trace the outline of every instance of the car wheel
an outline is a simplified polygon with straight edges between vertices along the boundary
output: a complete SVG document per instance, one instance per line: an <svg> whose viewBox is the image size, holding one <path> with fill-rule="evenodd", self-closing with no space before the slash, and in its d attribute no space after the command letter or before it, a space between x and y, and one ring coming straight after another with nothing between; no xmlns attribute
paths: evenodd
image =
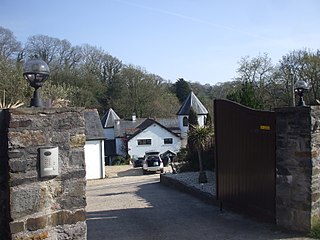
<svg viewBox="0 0 320 240"><path fill-rule="evenodd" d="M147 172L144 168L143 170L143 175L146 175L147 173Z"/></svg>

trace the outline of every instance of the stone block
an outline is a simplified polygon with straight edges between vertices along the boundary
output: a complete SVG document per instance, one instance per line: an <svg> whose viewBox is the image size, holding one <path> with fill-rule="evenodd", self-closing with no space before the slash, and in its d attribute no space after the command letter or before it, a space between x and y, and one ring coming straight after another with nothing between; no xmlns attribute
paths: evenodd
<svg viewBox="0 0 320 240"><path fill-rule="evenodd" d="M34 184L30 184L24 187L14 187L10 189L10 196L11 194L10 201L10 214L13 219L15 219L26 216L33 213L38 212L38 201L40 193L40 187Z"/></svg>
<svg viewBox="0 0 320 240"><path fill-rule="evenodd" d="M26 229L30 231L35 231L37 230L46 228L46 227L48 224L48 216L39 216L41 217L31 218L27 219L26 224Z"/></svg>
<svg viewBox="0 0 320 240"><path fill-rule="evenodd" d="M77 135L70 136L70 146L71 148L82 147L85 145L85 141L86 139L85 134L75 134Z"/></svg>
<svg viewBox="0 0 320 240"><path fill-rule="evenodd" d="M18 158L20 158L24 156L24 153L22 149L14 149L10 151L9 150L8 155L9 159Z"/></svg>
<svg viewBox="0 0 320 240"><path fill-rule="evenodd" d="M73 213L73 212L65 210L64 210L53 213L51 216L51 225L54 226L62 225L67 224L74 224L80 221L85 221L86 219L85 211L83 210L79 210Z"/></svg>
<svg viewBox="0 0 320 240"><path fill-rule="evenodd" d="M24 223L25 222L17 221L13 221L15 222L10 222L10 228L11 234L15 234L21 232L25 230Z"/></svg>
<svg viewBox="0 0 320 240"><path fill-rule="evenodd" d="M59 144L64 143L60 140L62 139L69 140L70 138L70 133L68 131L64 131L62 132L53 132L51 138L51 143L54 144ZM69 141L66 142L69 143Z"/></svg>
<svg viewBox="0 0 320 240"><path fill-rule="evenodd" d="M86 197L85 193L86 189L86 182L83 178L82 180L78 179L75 179L71 180L65 180L63 183L63 193L59 199L58 202L60 206L64 209L75 209L84 208L86 205Z"/></svg>
<svg viewBox="0 0 320 240"><path fill-rule="evenodd" d="M15 160L10 160L9 163L10 171L14 173L17 172L25 172L27 169L27 161L23 159L13 159Z"/></svg>
<svg viewBox="0 0 320 240"><path fill-rule="evenodd" d="M31 184L37 181L38 179L38 173L35 169L34 171L28 171L24 173L21 172L15 173L10 172L9 175L9 186L12 187L13 187L24 184Z"/></svg>
<svg viewBox="0 0 320 240"><path fill-rule="evenodd" d="M36 131L28 130L22 130L24 131L15 132L9 131L8 135L9 147L18 148L23 148L31 146L41 146L45 145L46 141L46 137L44 132L43 131L35 130Z"/></svg>
<svg viewBox="0 0 320 240"><path fill-rule="evenodd" d="M32 120L28 119L24 120L24 119L20 120L16 120L10 121L9 128L26 128L26 127L30 128L32 125Z"/></svg>
<svg viewBox="0 0 320 240"><path fill-rule="evenodd" d="M320 200L320 193L319 192L315 192L313 193L312 194L312 202L316 202Z"/></svg>
<svg viewBox="0 0 320 240"><path fill-rule="evenodd" d="M69 168L69 171L62 172L61 176L61 180L64 181L70 179L80 179L85 178L86 174L86 170L84 169L72 169L71 172Z"/></svg>
<svg viewBox="0 0 320 240"><path fill-rule="evenodd" d="M69 165L77 168L85 168L85 160L84 151L71 150L69 156L70 154L69 161Z"/></svg>
<svg viewBox="0 0 320 240"><path fill-rule="evenodd" d="M87 226L85 222L77 222L77 223L72 225L68 225L64 227L60 226L57 226L57 230L58 234L57 239L60 240L68 239L79 240L87 240Z"/></svg>

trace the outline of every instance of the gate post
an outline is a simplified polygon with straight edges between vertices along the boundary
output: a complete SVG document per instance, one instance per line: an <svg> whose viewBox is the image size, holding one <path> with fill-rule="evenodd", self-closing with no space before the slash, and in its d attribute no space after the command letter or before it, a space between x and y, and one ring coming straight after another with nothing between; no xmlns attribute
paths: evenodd
<svg viewBox="0 0 320 240"><path fill-rule="evenodd" d="M86 179L85 160L84 156L85 130L84 109L80 108L21 108L17 109L8 109L0 111L0 216L0 239L10 239L14 240L27 239L66 239L83 240L87 239L87 230L85 209L86 205Z"/></svg>
<svg viewBox="0 0 320 240"><path fill-rule="evenodd" d="M305 232L309 232L316 224L320 222L320 106L312 106L311 107L279 108L275 110L276 114L276 219L277 225L292 230Z"/></svg>

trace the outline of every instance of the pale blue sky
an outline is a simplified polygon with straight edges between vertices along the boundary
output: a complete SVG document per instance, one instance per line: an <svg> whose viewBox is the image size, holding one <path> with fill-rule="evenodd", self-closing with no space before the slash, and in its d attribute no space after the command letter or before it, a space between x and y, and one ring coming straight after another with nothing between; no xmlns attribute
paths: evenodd
<svg viewBox="0 0 320 240"><path fill-rule="evenodd" d="M1 0L0 9L0 25L13 31L19 41L25 42L30 35L42 34L68 40L74 45L88 44L99 47L121 60L126 64L134 64L173 82L178 78L182 77L188 81L213 84L232 80L236 75L239 60L246 56L254 57L267 52L275 64L289 51L307 48L313 50L320 49L320 0L175 0L93 0L89 1L79 0Z"/></svg>

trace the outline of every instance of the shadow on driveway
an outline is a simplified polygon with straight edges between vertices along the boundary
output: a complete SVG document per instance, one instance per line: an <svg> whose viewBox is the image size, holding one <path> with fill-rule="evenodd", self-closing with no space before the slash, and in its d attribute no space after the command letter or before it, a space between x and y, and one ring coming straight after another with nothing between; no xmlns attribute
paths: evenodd
<svg viewBox="0 0 320 240"><path fill-rule="evenodd" d="M114 188L114 194L111 192L101 194L99 200L114 205L114 209L87 212L88 240L101 239L111 239L115 240L119 239L142 240L140 239L167 240L171 239L180 240L194 239L201 240L215 239L246 240L295 239L308 239L306 238L301 238L301 235L282 232L273 225L256 222L239 215L225 211L220 211L218 207L206 203L185 193L174 190L163 185L158 182L138 184L131 189L121 189L121 183L118 188Z"/></svg>

